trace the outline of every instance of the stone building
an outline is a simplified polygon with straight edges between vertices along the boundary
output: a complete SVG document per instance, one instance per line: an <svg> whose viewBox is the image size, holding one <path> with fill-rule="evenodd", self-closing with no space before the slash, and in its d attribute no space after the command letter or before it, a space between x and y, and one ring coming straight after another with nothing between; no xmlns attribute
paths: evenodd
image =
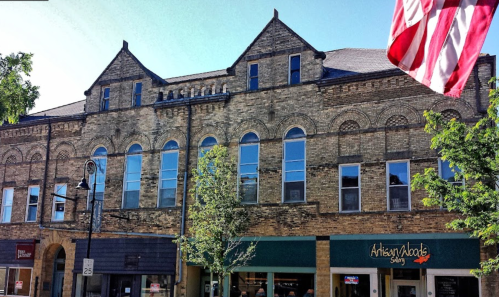
<svg viewBox="0 0 499 297"><path fill-rule="evenodd" d="M308 289L314 289L316 296L452 296L498 296L497 276L474 279L468 271L494 252L463 233L453 233L444 225L456 216L443 209L422 207L423 191L410 192L410 177L428 167L438 168L443 176L456 183L449 168L429 146L430 137L424 132L423 112L430 109L470 123L482 117L488 104L489 79L495 71L495 56L480 55L460 100L445 98L420 85L387 61L384 50L350 48L323 52L317 50L281 21L276 13L269 23L231 66L222 70L164 79L146 68L131 52L126 42L111 62L85 93L85 100L27 116L18 124L0 126L0 182L2 186L0 222L0 296L82 296L83 260L86 256L92 192L74 189L84 175L91 186L96 180L95 229L92 237L90 258L94 259L94 275L88 278L87 296L155 296L200 297L209 296L209 273L205 269L180 262L172 237L185 231L185 210L194 200L188 192L194 185L189 174L196 165L200 149L223 143L239 161L240 188L244 205L252 214L252 225L246 237L259 239L256 256L247 267L242 267L230 278L225 291L229 296L238 296L244 290L252 297L262 288L268 296L303 296ZM84 162L92 158L98 165L97 173L84 173Z"/></svg>

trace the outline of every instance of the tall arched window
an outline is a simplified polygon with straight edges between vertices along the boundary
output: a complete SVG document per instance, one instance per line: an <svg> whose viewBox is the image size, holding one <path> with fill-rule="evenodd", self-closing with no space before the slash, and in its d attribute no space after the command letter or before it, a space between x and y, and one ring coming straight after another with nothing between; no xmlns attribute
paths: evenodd
<svg viewBox="0 0 499 297"><path fill-rule="evenodd" d="M98 202L102 208L102 202L104 199L105 181L106 176L107 158L107 151L105 147L100 147L95 150L92 156L92 160L96 162L97 168L97 174L96 185L95 198ZM89 210L91 206L90 204L93 193L93 187L95 174L91 174L89 179L90 183L89 184L91 189L89 193L87 206Z"/></svg>
<svg viewBox="0 0 499 297"><path fill-rule="evenodd" d="M159 190L158 207L171 207L175 206L176 199L177 181L178 170L179 148L178 143L173 140L169 140L164 146L162 150L161 157L160 179Z"/></svg>
<svg viewBox="0 0 499 297"><path fill-rule="evenodd" d="M283 182L283 202L305 202L305 183L306 153L306 142L305 138L306 136L304 132L301 128L295 127L286 132L284 143L283 165L284 169Z"/></svg>
<svg viewBox="0 0 499 297"><path fill-rule="evenodd" d="M212 147L218 144L217 140L213 137L211 136L207 136L201 143L199 149L199 157L203 157L206 152L210 150L211 150Z"/></svg>
<svg viewBox="0 0 499 297"><path fill-rule="evenodd" d="M259 176L258 172L259 158L259 138L255 133L249 132L243 136L240 142L239 149L239 191L241 202L246 203L258 203L258 182Z"/></svg>
<svg viewBox="0 0 499 297"><path fill-rule="evenodd" d="M126 166L124 180L124 186L123 207L124 209L139 208L139 200L140 186L141 176L142 154L142 147L138 144L133 144L129 149L126 156Z"/></svg>

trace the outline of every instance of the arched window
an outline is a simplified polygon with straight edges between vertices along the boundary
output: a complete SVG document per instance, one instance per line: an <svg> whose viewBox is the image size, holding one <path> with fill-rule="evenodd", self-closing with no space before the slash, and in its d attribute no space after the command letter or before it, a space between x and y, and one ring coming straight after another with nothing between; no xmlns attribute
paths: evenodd
<svg viewBox="0 0 499 297"><path fill-rule="evenodd" d="M286 133L284 141L284 148L283 165L284 169L283 186L283 202L305 202L305 179L306 157L306 142L305 138L306 136L303 130L297 127L291 129Z"/></svg>
<svg viewBox="0 0 499 297"><path fill-rule="evenodd" d="M92 160L96 162L97 170L96 188L95 195L96 203L100 204L101 208L104 198L104 194L106 173L107 161L107 151L105 147L100 147L95 150L92 156ZM90 181L89 185L91 189L89 193L87 206L89 210L91 206L90 203L92 198L93 192L93 186L94 182L95 174L91 174L89 180Z"/></svg>
<svg viewBox="0 0 499 297"><path fill-rule="evenodd" d="M142 154L142 147L138 144L133 144L129 149L126 156L126 166L124 178L124 187L123 208L127 209L138 208L139 206L139 200L140 186L141 176Z"/></svg>
<svg viewBox="0 0 499 297"><path fill-rule="evenodd" d="M259 176L258 172L259 160L259 138L255 133L249 132L243 136L240 142L239 149L239 191L241 202L246 203L257 203L258 191L258 182Z"/></svg>
<svg viewBox="0 0 499 297"><path fill-rule="evenodd" d="M161 157L160 180L159 186L159 190L158 207L171 207L175 206L176 200L177 180L178 170L179 148L178 143L173 140L169 140L164 146L162 150Z"/></svg>
<svg viewBox="0 0 499 297"><path fill-rule="evenodd" d="M201 157L214 146L218 144L217 140L214 137L210 136L208 137L206 137L202 142L199 148L199 157Z"/></svg>

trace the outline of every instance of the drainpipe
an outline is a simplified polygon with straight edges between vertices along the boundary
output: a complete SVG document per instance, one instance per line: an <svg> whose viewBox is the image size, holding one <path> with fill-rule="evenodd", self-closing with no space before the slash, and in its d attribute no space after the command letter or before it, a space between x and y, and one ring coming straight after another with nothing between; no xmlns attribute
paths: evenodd
<svg viewBox="0 0 499 297"><path fill-rule="evenodd" d="M182 205L181 226L181 236L185 235L185 222L186 208L187 192L188 176L190 145L191 120L191 106L189 102L187 104L188 111L187 128L186 142L185 163L184 174L183 197ZM182 264L182 251L180 248L179 255L179 277L175 284L178 285L182 280L183 267Z"/></svg>
<svg viewBox="0 0 499 297"><path fill-rule="evenodd" d="M46 150L46 157L44 175L43 187L41 204L41 208L40 221L39 226L40 230L43 229L44 209L46 194L45 195L46 190L48 171L50 152L51 130L51 122L49 118L48 123L48 132Z"/></svg>

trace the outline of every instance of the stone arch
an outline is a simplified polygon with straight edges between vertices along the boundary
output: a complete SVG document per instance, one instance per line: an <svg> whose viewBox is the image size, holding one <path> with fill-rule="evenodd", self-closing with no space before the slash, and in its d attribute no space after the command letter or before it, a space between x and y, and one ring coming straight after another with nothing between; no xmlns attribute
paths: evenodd
<svg viewBox="0 0 499 297"><path fill-rule="evenodd" d="M284 138L284 134L288 129L289 127L294 126L302 127L305 131L306 135L312 135L317 133L317 127L314 121L307 115L299 113L295 113L287 116L281 120L277 126L275 133L274 138Z"/></svg>
<svg viewBox="0 0 499 297"><path fill-rule="evenodd" d="M46 155L46 147L43 145L38 144L33 146L27 151L26 156L26 161L27 161L31 162L35 154L40 154L42 157L42 161L44 158L45 153Z"/></svg>
<svg viewBox="0 0 499 297"><path fill-rule="evenodd" d="M85 150L85 155L91 155L97 148L101 146L105 147L108 152L108 154L111 154L115 153L115 146L113 141L107 136L97 136L93 138L87 143Z"/></svg>
<svg viewBox="0 0 499 297"><path fill-rule="evenodd" d="M186 136L184 132L177 128L168 128L170 129L163 130L163 132L155 137L154 144L154 149L157 150L161 150L168 140L175 139L178 143L180 148L185 148L186 144Z"/></svg>
<svg viewBox="0 0 499 297"><path fill-rule="evenodd" d="M408 120L408 124L417 124L421 123L421 117L416 109L406 104L395 104L384 109L378 114L376 122L376 127L384 127L388 119L395 115L402 115Z"/></svg>
<svg viewBox="0 0 499 297"><path fill-rule="evenodd" d="M212 135L218 140L219 144L223 144L224 146L228 142L226 132L219 126L210 125L206 125L201 128L195 131L193 134L192 142L196 147L199 146L200 142L204 137L208 135Z"/></svg>
<svg viewBox="0 0 499 297"><path fill-rule="evenodd" d="M462 99L456 99L450 100L447 98L443 99L441 99L437 101L432 105L430 109L436 112L440 113L445 110L452 109L450 110L455 110L460 114L462 118L472 118L475 114L472 106L466 101Z"/></svg>
<svg viewBox="0 0 499 297"><path fill-rule="evenodd" d="M16 147L13 147L6 151L2 156L2 163L5 164L9 161L9 164L21 162L23 161L23 155L20 149Z"/></svg>
<svg viewBox="0 0 499 297"><path fill-rule="evenodd" d="M367 115L363 112L357 109L351 109L342 112L333 118L329 126L328 132L336 132L340 130L341 125L348 121L355 121L359 125L359 129L367 129L371 127L371 122Z"/></svg>
<svg viewBox="0 0 499 297"><path fill-rule="evenodd" d="M54 150L55 154L53 155L58 156L61 151L65 151L68 153L68 157L71 158L77 157L76 156L77 154L75 146L70 142L64 141L62 141L56 145Z"/></svg>
<svg viewBox="0 0 499 297"><path fill-rule="evenodd" d="M118 148L118 152L122 153L126 152L127 148L129 147L131 143L139 143L142 147L144 152L145 151L150 151L151 149L151 143L149 139L146 135L136 132L132 132L126 136L120 144Z"/></svg>
<svg viewBox="0 0 499 297"><path fill-rule="evenodd" d="M67 236L58 232L52 231L45 235L40 247L42 264L41 262L41 276L40 283L47 282L52 285L54 269L54 261L59 251L63 248L66 254L66 263L64 275L64 292L70 292L72 287L73 277L72 267L66 264L73 262L75 257L75 244L71 242L71 237ZM46 297L50 296L50 291L40 291L39 297Z"/></svg>
<svg viewBox="0 0 499 297"><path fill-rule="evenodd" d="M255 131L258 135L260 139L266 139L270 138L271 133L266 125L260 120L255 118L251 118L241 121L239 124L234 130L230 138L231 142L238 142L245 132L250 131Z"/></svg>

